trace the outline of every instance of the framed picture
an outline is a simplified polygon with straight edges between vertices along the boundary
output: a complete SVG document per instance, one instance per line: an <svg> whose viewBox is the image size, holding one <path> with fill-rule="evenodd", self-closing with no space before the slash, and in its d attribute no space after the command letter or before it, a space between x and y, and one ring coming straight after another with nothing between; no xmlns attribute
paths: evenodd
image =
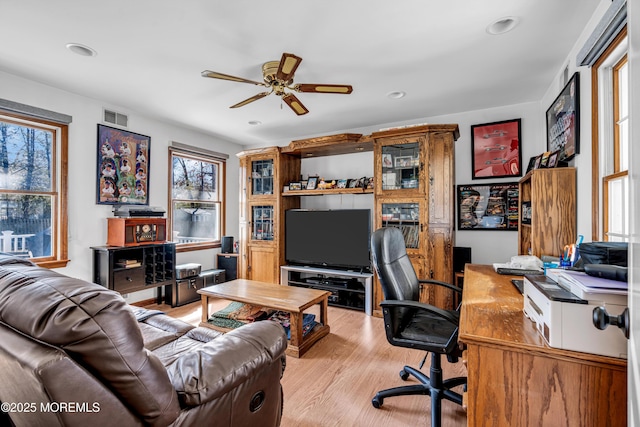
<svg viewBox="0 0 640 427"><path fill-rule="evenodd" d="M124 130L97 124L97 175L96 204L129 204L148 205L150 142L150 137Z"/></svg>
<svg viewBox="0 0 640 427"><path fill-rule="evenodd" d="M539 163L539 168L547 168L548 166L548 161L551 153L550 152L546 152L541 155L540 165Z"/></svg>
<svg viewBox="0 0 640 427"><path fill-rule="evenodd" d="M533 169L538 169L541 167L541 163L543 155L541 154L537 156L536 155Z"/></svg>
<svg viewBox="0 0 640 427"><path fill-rule="evenodd" d="M310 177L312 176L308 177L306 189L309 190L314 190L317 188L318 180L319 177L318 176Z"/></svg>
<svg viewBox="0 0 640 427"><path fill-rule="evenodd" d="M296 190L300 190L302 189L301 184L300 182L291 182L289 185L289 189L293 191Z"/></svg>
<svg viewBox="0 0 640 427"><path fill-rule="evenodd" d="M392 168L393 166L393 158L391 154L387 153L383 153L382 156L382 167L388 168Z"/></svg>
<svg viewBox="0 0 640 427"><path fill-rule="evenodd" d="M336 188L338 188L342 189L347 188L347 179L340 179L336 181L338 182L337 183Z"/></svg>
<svg viewBox="0 0 640 427"><path fill-rule="evenodd" d="M551 153L548 160L547 167L548 168L554 168L557 166L558 162L558 158L560 154L560 151L556 151L552 153Z"/></svg>
<svg viewBox="0 0 640 427"><path fill-rule="evenodd" d="M534 169L535 169L536 159L537 161L537 156L535 156L530 158L528 166L526 172L527 173Z"/></svg>
<svg viewBox="0 0 640 427"><path fill-rule="evenodd" d="M559 151L557 162L571 160L579 151L579 72L576 72L565 86L546 112L547 144L547 150L551 152Z"/></svg>
<svg viewBox="0 0 640 427"><path fill-rule="evenodd" d="M522 176L521 163L521 119L509 120L471 126L472 157L473 179L508 177Z"/></svg>
<svg viewBox="0 0 640 427"><path fill-rule="evenodd" d="M411 156L397 156L396 155L394 164L395 168L408 168L413 167L413 157Z"/></svg>
<svg viewBox="0 0 640 427"><path fill-rule="evenodd" d="M457 185L457 191L458 230L517 230L520 205L518 182L480 185Z"/></svg>
<svg viewBox="0 0 640 427"><path fill-rule="evenodd" d="M348 188L356 188L358 183L358 179L349 179L348 184Z"/></svg>

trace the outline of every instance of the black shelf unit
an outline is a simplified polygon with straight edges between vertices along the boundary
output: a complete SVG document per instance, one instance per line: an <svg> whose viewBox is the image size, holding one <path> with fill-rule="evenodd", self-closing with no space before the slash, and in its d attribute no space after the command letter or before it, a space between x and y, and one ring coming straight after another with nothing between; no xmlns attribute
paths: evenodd
<svg viewBox="0 0 640 427"><path fill-rule="evenodd" d="M291 266L281 266L281 284L328 291L332 293L328 298L328 304L332 306L363 311L370 315L372 314L372 274L322 268Z"/></svg>
<svg viewBox="0 0 640 427"><path fill-rule="evenodd" d="M114 290L122 294L140 291L147 289L157 289L157 297L158 303L162 302L162 287L168 285L173 286L175 282L175 243L163 243L124 247L116 246L102 246L92 247L93 253L93 281L109 289ZM124 259L130 262L129 266L125 266L119 262Z"/></svg>

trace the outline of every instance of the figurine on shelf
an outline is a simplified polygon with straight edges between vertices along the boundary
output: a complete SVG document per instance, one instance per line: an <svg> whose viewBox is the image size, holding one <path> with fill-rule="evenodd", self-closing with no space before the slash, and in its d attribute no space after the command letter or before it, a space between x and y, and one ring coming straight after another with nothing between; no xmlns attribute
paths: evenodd
<svg viewBox="0 0 640 427"><path fill-rule="evenodd" d="M336 184L334 180L330 181L322 178L318 184L317 187L319 189L330 189L334 188Z"/></svg>

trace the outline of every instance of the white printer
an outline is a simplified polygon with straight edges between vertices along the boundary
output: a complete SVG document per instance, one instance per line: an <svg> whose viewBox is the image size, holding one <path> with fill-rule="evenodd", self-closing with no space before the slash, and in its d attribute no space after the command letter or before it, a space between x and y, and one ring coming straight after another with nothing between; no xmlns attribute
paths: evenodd
<svg viewBox="0 0 640 427"><path fill-rule="evenodd" d="M627 307L627 293L620 289L592 289L580 285L580 277L575 278L576 271L568 275L561 271L552 272L549 276L539 275L527 275L524 279L524 314L536 324L538 330L551 347L621 358L627 358L627 340L621 330L615 327L609 327L604 330L597 329L593 323L593 309L599 306L605 307L609 315L620 315Z"/></svg>

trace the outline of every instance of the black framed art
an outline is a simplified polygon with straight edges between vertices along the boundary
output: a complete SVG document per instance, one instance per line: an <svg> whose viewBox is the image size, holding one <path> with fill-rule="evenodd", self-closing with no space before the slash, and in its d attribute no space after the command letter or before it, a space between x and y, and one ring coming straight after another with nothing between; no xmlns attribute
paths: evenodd
<svg viewBox="0 0 640 427"><path fill-rule="evenodd" d="M96 204L127 204L148 205L150 137L124 130L98 124L97 131L97 181Z"/></svg>
<svg viewBox="0 0 640 427"><path fill-rule="evenodd" d="M518 182L478 185L457 185L457 192L458 230L518 230L519 204L519 189Z"/></svg>
<svg viewBox="0 0 640 427"><path fill-rule="evenodd" d="M518 177L522 175L521 145L521 119L508 120L471 126L472 160L472 179L510 177Z"/></svg>
<svg viewBox="0 0 640 427"><path fill-rule="evenodd" d="M577 154L579 154L579 95L580 91L579 80L579 72L576 71L546 112L547 144L547 151L552 152L559 151L557 162L562 162L570 160Z"/></svg>

